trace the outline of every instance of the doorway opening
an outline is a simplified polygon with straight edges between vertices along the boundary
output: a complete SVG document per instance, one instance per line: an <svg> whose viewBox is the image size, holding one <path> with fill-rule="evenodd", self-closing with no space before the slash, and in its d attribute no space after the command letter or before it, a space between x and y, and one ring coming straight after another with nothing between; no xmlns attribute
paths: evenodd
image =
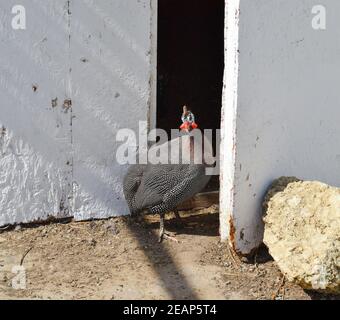
<svg viewBox="0 0 340 320"><path fill-rule="evenodd" d="M221 120L222 95L224 63L224 0L185 0L160 0L158 4L158 27L157 80L157 127L166 130L170 136L171 128L179 128L182 106L187 105L192 110L201 129L219 129ZM219 191L219 177L214 175L205 191ZM213 142L214 150L216 145L214 136Z"/></svg>
<svg viewBox="0 0 340 320"><path fill-rule="evenodd" d="M157 127L166 130L170 137L171 129L179 127L181 114L183 105L187 105L193 112L200 129L219 129L221 120L222 95L224 62L224 0L160 0L158 4L158 27L157 80ZM205 191L219 191L219 176L213 176ZM214 134L213 144L215 153L215 138Z"/></svg>

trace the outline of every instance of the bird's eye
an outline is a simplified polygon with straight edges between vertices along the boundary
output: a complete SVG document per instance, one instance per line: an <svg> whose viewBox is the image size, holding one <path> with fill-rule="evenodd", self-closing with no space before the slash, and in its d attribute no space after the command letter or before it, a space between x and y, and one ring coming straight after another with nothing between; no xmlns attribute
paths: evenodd
<svg viewBox="0 0 340 320"><path fill-rule="evenodd" d="M186 115L182 115L182 119L181 119L183 123L186 122L191 122L189 123L195 122L194 115L190 112L189 111Z"/></svg>
<svg viewBox="0 0 340 320"><path fill-rule="evenodd" d="M191 123L194 122L194 115L191 113L189 113L188 116L188 120L187 121Z"/></svg>

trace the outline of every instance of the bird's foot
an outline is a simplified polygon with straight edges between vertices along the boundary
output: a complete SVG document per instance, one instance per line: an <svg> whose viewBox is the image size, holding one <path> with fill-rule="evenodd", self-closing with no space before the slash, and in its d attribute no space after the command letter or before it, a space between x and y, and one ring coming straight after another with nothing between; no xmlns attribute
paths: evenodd
<svg viewBox="0 0 340 320"><path fill-rule="evenodd" d="M160 217L160 222L159 239L159 243L161 243L164 237L165 238L174 241L178 243L180 242L175 238L175 236L166 231L164 225L164 214L161 214Z"/></svg>
<svg viewBox="0 0 340 320"><path fill-rule="evenodd" d="M169 240L173 241L177 243L181 242L175 238L176 237L167 233L164 233L163 237Z"/></svg>
<svg viewBox="0 0 340 320"><path fill-rule="evenodd" d="M160 234L159 239L159 243L161 243L164 238L175 242L178 243L179 243L179 240L176 239L175 235L168 232L164 232Z"/></svg>

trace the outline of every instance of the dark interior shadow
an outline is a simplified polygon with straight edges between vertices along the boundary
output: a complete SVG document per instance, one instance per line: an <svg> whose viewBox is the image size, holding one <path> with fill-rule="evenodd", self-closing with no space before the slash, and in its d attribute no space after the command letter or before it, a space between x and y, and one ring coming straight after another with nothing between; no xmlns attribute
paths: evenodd
<svg viewBox="0 0 340 320"><path fill-rule="evenodd" d="M254 252L254 254L249 257L248 258L249 263L254 264L264 264L266 263L274 260L270 254L266 245L262 243Z"/></svg>
<svg viewBox="0 0 340 320"><path fill-rule="evenodd" d="M180 122L179 109L185 104L193 111L197 123L200 129L213 129L212 144L215 155L217 148L217 134L214 129L220 129L224 67L224 36L225 0L160 0L158 5L157 74L157 127L165 130L170 137L171 129L179 128ZM205 188L205 192L219 190L219 177L214 175Z"/></svg>
<svg viewBox="0 0 340 320"><path fill-rule="evenodd" d="M340 294L326 294L314 291L308 290L304 290L306 294L308 294L312 301L313 300L340 300Z"/></svg>

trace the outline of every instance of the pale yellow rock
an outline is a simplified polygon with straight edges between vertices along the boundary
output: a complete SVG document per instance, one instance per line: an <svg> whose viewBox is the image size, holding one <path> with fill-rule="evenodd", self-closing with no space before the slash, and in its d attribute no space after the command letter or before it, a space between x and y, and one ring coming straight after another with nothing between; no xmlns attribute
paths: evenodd
<svg viewBox="0 0 340 320"><path fill-rule="evenodd" d="M264 204L265 215L264 220L265 224L264 241L268 248L270 253L288 280L297 283L306 289L311 289L331 293L340 293L340 189L318 182L301 181L291 177L284 177L276 180L267 194Z"/></svg>

